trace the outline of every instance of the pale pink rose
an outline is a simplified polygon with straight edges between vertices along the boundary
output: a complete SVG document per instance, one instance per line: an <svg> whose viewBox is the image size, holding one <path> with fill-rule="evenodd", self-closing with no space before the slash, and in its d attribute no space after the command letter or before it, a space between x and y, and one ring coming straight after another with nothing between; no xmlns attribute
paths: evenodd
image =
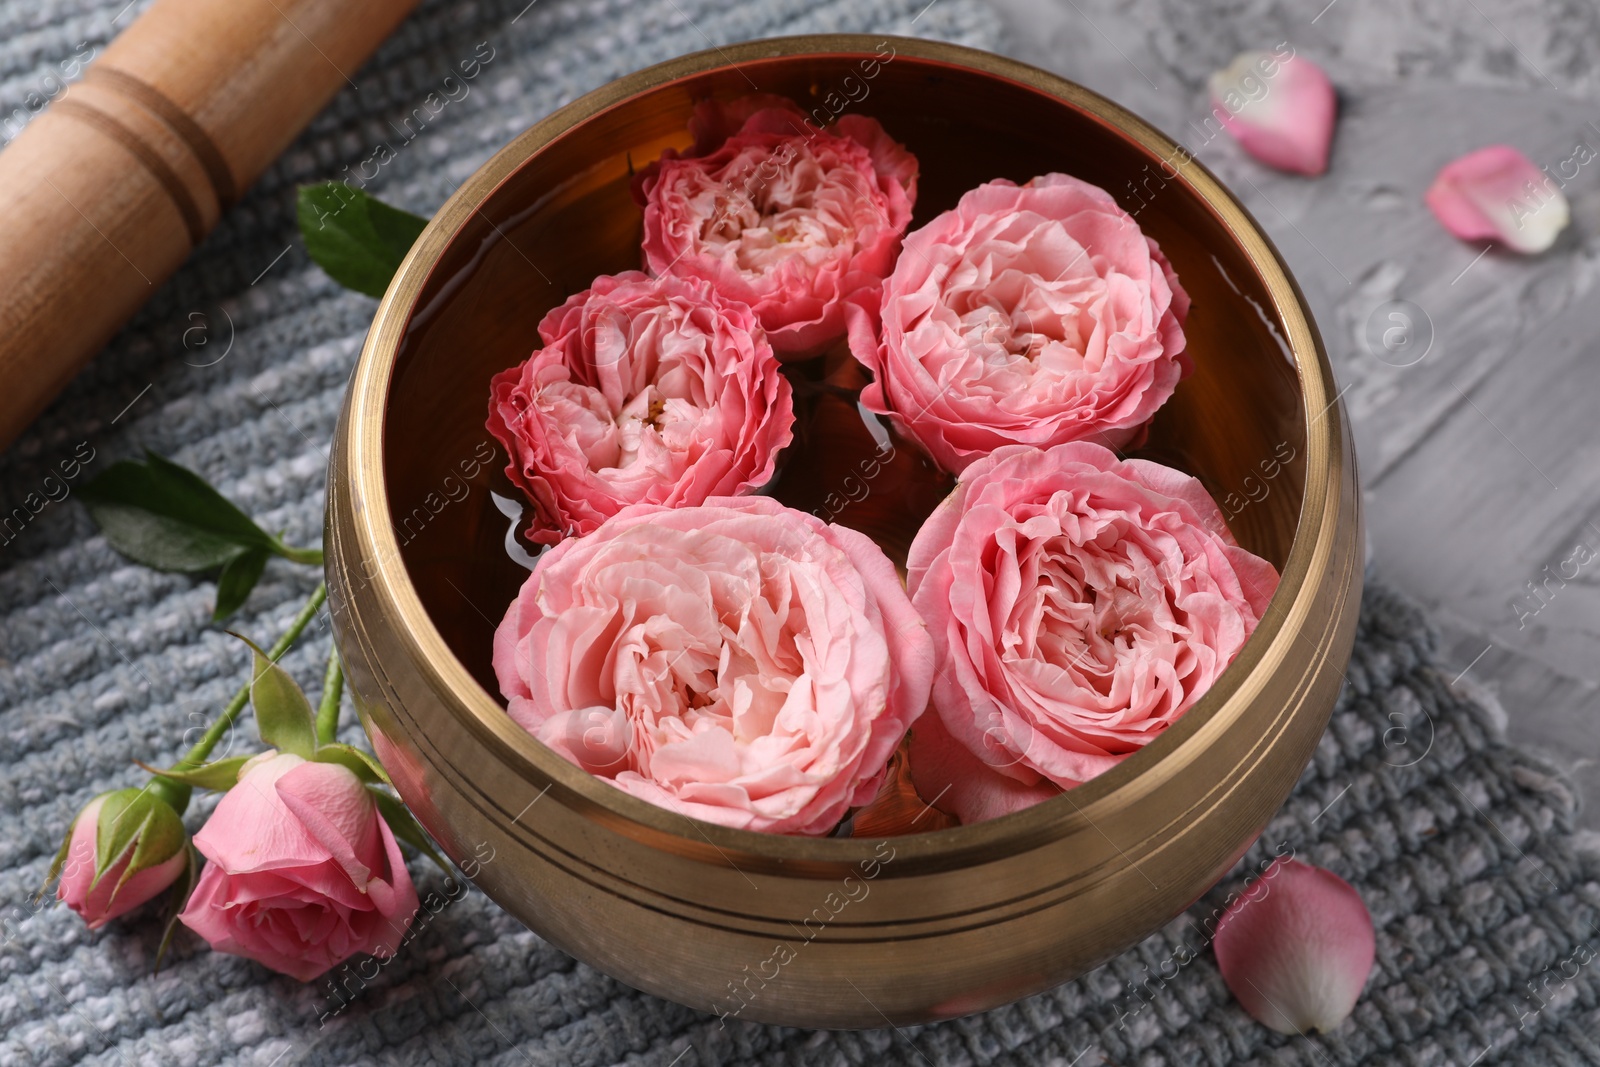
<svg viewBox="0 0 1600 1067"><path fill-rule="evenodd" d="M1351 1013L1366 983L1375 959L1375 932L1370 914L1357 891L1331 871L1282 857L1274 861L1257 882L1227 908L1217 926L1214 944L1219 969L1230 990L1252 1017L1277 1032L1293 1035L1331 1032Z"/></svg>
<svg viewBox="0 0 1600 1067"><path fill-rule="evenodd" d="M732 827L780 833L825 834L876 793L891 755L926 704L933 670L932 645L889 560L867 537L760 497L716 498L697 508L629 507L585 537L563 542L545 554L512 603L495 636L493 663L511 718L558 754L636 796L689 816Z"/></svg>
<svg viewBox="0 0 1600 1067"><path fill-rule="evenodd" d="M84 919L90 929L95 929L145 903L171 886L185 869L188 856L181 822L176 814L158 798L140 796L133 806L123 808L124 817L145 827L109 865L105 871L96 878L98 827L101 811L107 800L119 794L108 794L94 798L74 820L56 897ZM138 870L128 873L145 833L160 833L162 843L144 842L148 854ZM156 805L165 810L156 813L156 827L144 821ZM120 790L121 794L136 794L137 790Z"/></svg>
<svg viewBox="0 0 1600 1067"><path fill-rule="evenodd" d="M741 103L700 108L691 127L698 144L688 157L670 151L640 175L635 188L644 205L643 257L652 273L703 278L727 297L751 305L780 358L797 359L812 356L845 333L844 301L858 293L876 294L895 263L916 197L917 161L872 118L847 114L824 130L788 101L762 95Z"/></svg>
<svg viewBox="0 0 1600 1067"><path fill-rule="evenodd" d="M1182 325L1190 302L1161 251L1105 190L1062 174L1046 174L1021 187L1003 179L965 193L958 205L911 234L879 301L852 299L849 347L875 378L861 396L866 408L886 416L945 469L956 472L995 449L1016 443L1044 447L1082 439L1120 448L1135 438L1189 370Z"/></svg>
<svg viewBox="0 0 1600 1067"><path fill-rule="evenodd" d="M778 452L792 440L793 413L791 389L749 306L723 298L700 280L627 273L597 278L591 287L550 312L539 326L545 347L492 379L487 427L508 453L507 475L526 492L536 507L528 536L544 544L588 532L629 503L695 505L709 497L754 491L772 478Z"/></svg>
<svg viewBox="0 0 1600 1067"><path fill-rule="evenodd" d="M359 953L392 956L418 908L418 898L394 836L355 773L337 764L305 761L297 755L267 751L247 763L193 842L208 861L180 919L218 951L251 958L277 971L307 982Z"/></svg>
<svg viewBox="0 0 1600 1067"><path fill-rule="evenodd" d="M1459 239L1494 239L1519 252L1536 253L1548 249L1571 220L1568 202L1556 183L1521 152L1507 145L1491 145L1458 158L1440 169L1424 200L1444 227Z"/></svg>
<svg viewBox="0 0 1600 1067"><path fill-rule="evenodd" d="M1195 478L1146 460L1121 460L1101 446L1082 442L1041 450L1011 445L970 466L918 533L908 557L908 584L915 606L927 622L942 669L933 685L933 705L943 730L913 729L912 764L918 790L929 801L950 785L940 807L968 823L1025 807L1057 788L1070 788L1104 772L1161 734L1211 686L1252 634L1278 582L1274 567L1235 544L1217 506Z"/></svg>
<svg viewBox="0 0 1600 1067"><path fill-rule="evenodd" d="M1336 91L1324 71L1312 61L1281 49L1277 52L1243 52L1226 68L1211 76L1209 87L1213 113L1247 153L1269 166L1293 173L1319 176L1327 167L1337 108Z"/></svg>

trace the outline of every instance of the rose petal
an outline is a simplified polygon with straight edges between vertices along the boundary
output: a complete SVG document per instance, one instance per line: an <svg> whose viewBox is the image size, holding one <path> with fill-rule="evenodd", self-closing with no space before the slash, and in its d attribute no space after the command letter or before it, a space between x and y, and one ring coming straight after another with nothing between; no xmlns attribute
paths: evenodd
<svg viewBox="0 0 1600 1067"><path fill-rule="evenodd" d="M1425 202L1446 229L1459 239L1494 239L1521 253L1537 253L1549 248L1571 219L1567 200L1553 181L1519 150L1505 145L1491 145L1460 157L1441 169L1425 195Z"/></svg>
<svg viewBox="0 0 1600 1067"><path fill-rule="evenodd" d="M1243 1007L1258 1021L1283 1034L1303 1034L1332 1031L1350 1014L1372 969L1375 956L1375 935L1370 915L1356 890L1332 872L1293 859L1276 859L1252 889L1228 907L1218 924L1213 946L1223 978Z"/></svg>
<svg viewBox="0 0 1600 1067"><path fill-rule="evenodd" d="M1315 63L1291 53L1286 59L1277 53L1243 52L1226 68L1214 74L1209 83L1213 113L1247 153L1267 165L1293 173L1317 175L1326 171L1337 106L1335 91L1326 74Z"/></svg>
<svg viewBox="0 0 1600 1067"><path fill-rule="evenodd" d="M1000 773L992 763L982 760L964 745L954 739L938 714L929 712L919 719L913 728L909 748L911 777L917 791L934 808L968 825L1019 811L1060 794L1060 787L1024 769L1032 781L1028 782ZM996 747L990 758L1003 758L1003 752Z"/></svg>

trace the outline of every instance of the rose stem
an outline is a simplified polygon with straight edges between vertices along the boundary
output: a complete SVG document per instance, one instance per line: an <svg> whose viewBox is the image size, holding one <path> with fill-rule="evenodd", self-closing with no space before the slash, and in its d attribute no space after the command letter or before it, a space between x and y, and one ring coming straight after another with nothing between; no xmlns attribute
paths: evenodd
<svg viewBox="0 0 1600 1067"><path fill-rule="evenodd" d="M336 645L330 649L321 698L316 718L316 734L319 744L326 744L334 741L339 723L343 685L342 666Z"/></svg>
<svg viewBox="0 0 1600 1067"><path fill-rule="evenodd" d="M221 715L176 765L176 770L190 770L202 765L249 701L251 685L248 681L237 692L224 709ZM286 631L267 653L268 659L275 662L285 654L307 627L327 598L326 582L318 585ZM168 779L156 778L150 790L166 800L180 815L187 809L193 788Z"/></svg>

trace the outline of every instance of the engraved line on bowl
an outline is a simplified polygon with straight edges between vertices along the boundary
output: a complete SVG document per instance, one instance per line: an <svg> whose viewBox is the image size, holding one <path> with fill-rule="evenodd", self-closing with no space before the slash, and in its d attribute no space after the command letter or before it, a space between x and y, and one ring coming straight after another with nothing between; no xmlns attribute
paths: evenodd
<svg viewBox="0 0 1600 1067"><path fill-rule="evenodd" d="M893 1030L895 1034L905 1041L924 1063L928 1063L932 1067L931 1063L916 1044L896 1025L889 1018L849 977L844 975L844 979L870 1007L882 1017L887 1025Z"/></svg>
<svg viewBox="0 0 1600 1067"><path fill-rule="evenodd" d="M1276 205L1248 175L1241 175L1244 179L1271 208L1322 258L1329 264L1347 285L1353 284L1348 276L1301 230L1299 226L1280 209Z"/></svg>
<svg viewBox="0 0 1600 1067"><path fill-rule="evenodd" d="M91 220L51 181L47 175L40 174L44 181L88 223L102 238L109 245L123 258L148 285L154 285L151 281L115 243Z"/></svg>
<svg viewBox="0 0 1600 1067"><path fill-rule="evenodd" d="M1528 456L1489 417L1453 380L1450 385L1462 398L1470 406L1530 465L1551 487L1559 492L1560 488Z"/></svg>
<svg viewBox="0 0 1600 1067"><path fill-rule="evenodd" d="M547 783L545 787L522 810L512 820L513 825L535 804L548 792L553 783Z"/></svg>

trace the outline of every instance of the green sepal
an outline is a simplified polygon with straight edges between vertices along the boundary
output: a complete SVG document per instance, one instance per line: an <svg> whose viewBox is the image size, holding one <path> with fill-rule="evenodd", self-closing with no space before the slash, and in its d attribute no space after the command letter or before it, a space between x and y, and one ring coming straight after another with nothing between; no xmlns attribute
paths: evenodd
<svg viewBox="0 0 1600 1067"><path fill-rule="evenodd" d="M178 814L164 801L146 791L129 788L106 794L99 812L96 834L96 867L91 889L118 862L131 851L131 857L118 881L117 890L134 874L166 862L186 846L188 835Z"/></svg>
<svg viewBox="0 0 1600 1067"><path fill-rule="evenodd" d="M314 715L310 704L303 692L290 676L249 639L235 634L251 648L254 658L254 673L250 688L250 698L261 740L270 747L309 759L314 756L317 746Z"/></svg>
<svg viewBox="0 0 1600 1067"><path fill-rule="evenodd" d="M380 813L397 839L413 847L432 861L445 873L453 876L456 872L436 852L427 836L405 805L394 796L377 787L369 786L368 791L374 798Z"/></svg>
<svg viewBox="0 0 1600 1067"><path fill-rule="evenodd" d="M188 859L184 873L171 889L162 936L154 959L152 974L159 974L162 962L178 927L179 918L196 886L203 861L191 842L188 846Z"/></svg>
<svg viewBox="0 0 1600 1067"><path fill-rule="evenodd" d="M385 771L375 758L352 746L336 742L319 744L313 761L340 765L351 771L366 784L392 785Z"/></svg>
<svg viewBox="0 0 1600 1067"><path fill-rule="evenodd" d="M136 764L145 770L164 779L188 786L221 792L231 789L237 783L240 770L253 755L241 755L218 760L193 768L157 768L136 760Z"/></svg>
<svg viewBox="0 0 1600 1067"><path fill-rule="evenodd" d="M329 182L300 187L297 198L297 217L302 239L310 256L332 279L345 287L375 297L382 297L395 272L429 220L392 207L343 182Z"/></svg>
<svg viewBox="0 0 1600 1067"><path fill-rule="evenodd" d="M80 813L69 825L61 845L51 863L42 883L33 900L36 905L45 898L54 882L61 873L69 854L77 821Z"/></svg>

